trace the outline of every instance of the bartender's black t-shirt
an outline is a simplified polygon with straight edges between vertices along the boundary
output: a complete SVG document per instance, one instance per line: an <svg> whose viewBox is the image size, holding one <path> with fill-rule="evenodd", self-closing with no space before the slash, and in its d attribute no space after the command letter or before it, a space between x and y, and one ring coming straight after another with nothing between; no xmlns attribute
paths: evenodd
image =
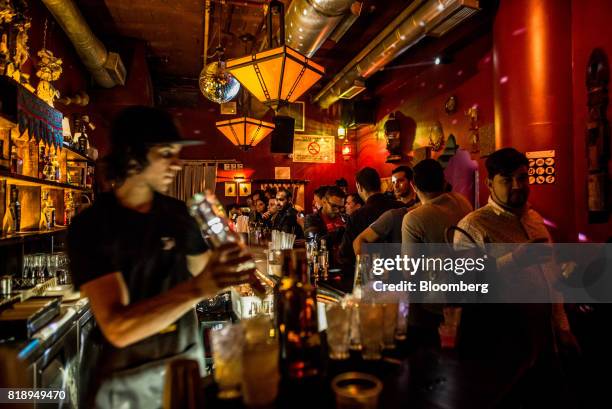
<svg viewBox="0 0 612 409"><path fill-rule="evenodd" d="M100 194L92 207L75 217L68 234L68 249L75 288L110 273L120 272L125 280L131 303L159 295L191 277L187 267L186 256L199 254L208 250L196 222L189 214L184 202L156 193L149 213L141 213L121 206L113 193ZM87 366L96 370L95 377L102 378L118 370L133 368L152 361L163 359L182 352L198 342L197 322L195 312L191 311L178 320L175 327L124 348L114 348L97 329L86 352Z"/></svg>

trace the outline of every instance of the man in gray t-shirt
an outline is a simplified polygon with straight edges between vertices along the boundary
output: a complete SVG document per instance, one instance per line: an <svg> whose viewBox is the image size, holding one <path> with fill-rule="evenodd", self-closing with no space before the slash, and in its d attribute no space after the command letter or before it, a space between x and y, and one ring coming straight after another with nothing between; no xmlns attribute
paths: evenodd
<svg viewBox="0 0 612 409"><path fill-rule="evenodd" d="M446 183L441 165L433 159L425 159L417 164L414 168L414 176L413 187L421 202L420 206L409 212L404 216L401 226L402 236L402 252L409 255L418 250L410 244L423 243L446 243L445 234L447 228L458 223L463 217L471 211L472 207L465 197L458 193L454 192L445 193ZM439 299L427 297L417 293L411 300L408 324L409 335L417 344L432 345L438 345L438 326L442 319L442 313L443 305Z"/></svg>
<svg viewBox="0 0 612 409"><path fill-rule="evenodd" d="M356 238L353 243L354 250L356 255L361 254L361 248L362 244L376 242L401 243L402 239L402 232L401 228L403 219L407 212L413 208L401 207L403 208L392 209L385 212Z"/></svg>

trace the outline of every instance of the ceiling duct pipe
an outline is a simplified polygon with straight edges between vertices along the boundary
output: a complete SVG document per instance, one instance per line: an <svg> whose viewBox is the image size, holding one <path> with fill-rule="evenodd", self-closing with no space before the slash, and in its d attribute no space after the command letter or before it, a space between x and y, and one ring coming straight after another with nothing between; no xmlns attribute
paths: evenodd
<svg viewBox="0 0 612 409"><path fill-rule="evenodd" d="M290 5L285 15L285 19L286 45L298 51L307 57L312 57L325 41L333 32L336 27L347 15L351 13L351 6L355 0L293 0Z"/></svg>
<svg viewBox="0 0 612 409"><path fill-rule="evenodd" d="M337 26L329 37L334 43L338 43L341 39L360 16L363 8L363 1L356 1L351 5L350 10L351 12L345 16Z"/></svg>
<svg viewBox="0 0 612 409"><path fill-rule="evenodd" d="M50 12L72 42L85 67L89 70L98 85L105 88L111 88L117 85L122 85L125 83L126 71L120 56L116 53L111 52L109 53L104 45L93 33L73 1L74 0L42 0Z"/></svg>
<svg viewBox="0 0 612 409"><path fill-rule="evenodd" d="M328 83L314 98L314 102L318 102L321 107L326 108L345 95L356 95L356 93L347 92L358 82L368 78L427 36L439 37L474 14L479 10L478 0L433 0L421 1L415 0L384 30L371 42Z"/></svg>

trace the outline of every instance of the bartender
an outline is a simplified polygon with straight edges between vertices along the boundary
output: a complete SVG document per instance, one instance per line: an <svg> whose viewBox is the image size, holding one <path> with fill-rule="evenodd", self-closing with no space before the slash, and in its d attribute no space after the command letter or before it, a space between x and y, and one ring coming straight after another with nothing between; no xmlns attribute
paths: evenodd
<svg viewBox="0 0 612 409"><path fill-rule="evenodd" d="M180 169L179 154L182 146L198 143L182 139L170 115L164 111L149 107L132 106L119 113L111 128L111 153L105 158L108 175L113 185L112 192L100 194L94 204L76 217L69 229L68 246L74 283L89 300L97 325L91 341L85 345L81 377L84 391L82 408L161 408L165 368L168 361L179 358L195 359L202 365L203 354L194 305L204 298L212 297L222 288L247 282L253 273L250 257L237 245L227 245L215 251L208 250L195 221L189 214L184 202L164 195Z"/></svg>

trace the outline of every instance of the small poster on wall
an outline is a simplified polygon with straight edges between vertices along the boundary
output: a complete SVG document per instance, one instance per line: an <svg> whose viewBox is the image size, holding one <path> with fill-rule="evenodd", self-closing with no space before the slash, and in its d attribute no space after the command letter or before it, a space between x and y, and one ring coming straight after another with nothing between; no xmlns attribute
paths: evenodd
<svg viewBox="0 0 612 409"><path fill-rule="evenodd" d="M335 137L326 135L301 135L297 134L294 136L293 157L293 162L324 163L335 163Z"/></svg>
<svg viewBox="0 0 612 409"><path fill-rule="evenodd" d="M291 179L291 176L290 167L275 167L275 179Z"/></svg>
<svg viewBox="0 0 612 409"><path fill-rule="evenodd" d="M225 196L228 197L235 197L236 195L236 183L234 182L225 182Z"/></svg>
<svg viewBox="0 0 612 409"><path fill-rule="evenodd" d="M240 182L239 185L239 194L241 197L245 196L249 196L251 193L251 183L249 182Z"/></svg>
<svg viewBox="0 0 612 409"><path fill-rule="evenodd" d="M548 150L544 151L540 151L526 152L526 156L529 162L529 167L528 171L529 177L529 184L535 184L539 185L544 184L553 184L556 180L556 171L555 150Z"/></svg>

